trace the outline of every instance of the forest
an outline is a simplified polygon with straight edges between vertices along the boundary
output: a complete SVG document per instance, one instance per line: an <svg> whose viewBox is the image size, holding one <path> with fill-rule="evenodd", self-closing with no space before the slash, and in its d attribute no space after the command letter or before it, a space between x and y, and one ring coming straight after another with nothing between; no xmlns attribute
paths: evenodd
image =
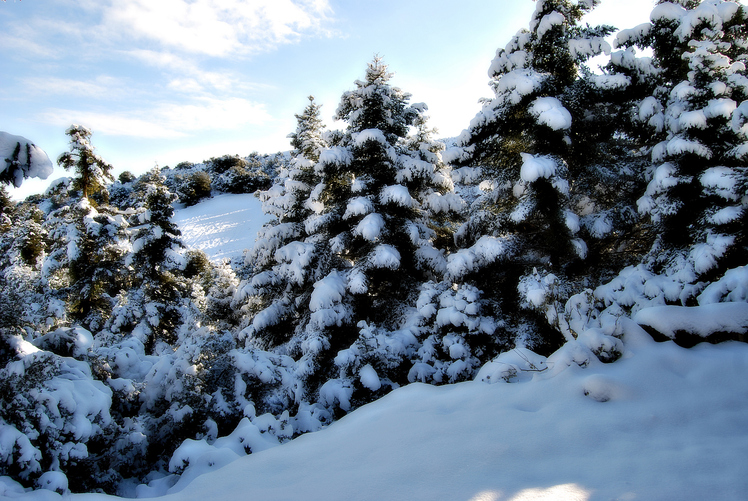
<svg viewBox="0 0 748 501"><path fill-rule="evenodd" d="M633 319L658 341L671 340L687 348L701 342L745 341L748 323L748 9L731 0L676 0L656 4L649 23L622 30L580 23L596 0L538 0L532 18L489 63L492 96L458 138L442 139L428 124L428 103L412 103L410 94L396 86L386 62L380 56L361 66L363 77L342 93L335 117L347 124L344 130L326 130L313 96L297 116L288 152L273 155L227 156L113 178L111 165L96 153L94 132L79 124L66 129L70 149L56 160L72 175L17 204L3 187L0 211L0 474L28 489L127 494L141 484L185 472L195 451L228 448L248 455L320 429L397 388L416 382L443 385L476 379L510 381L521 376L518 365L491 363L521 348L546 357L567 345L570 364L617 363L623 352L623 320ZM173 218L176 205L192 205L218 193L255 193L272 219L241 259L217 262L183 244ZM36 174L31 147L19 140L0 176L9 185Z"/></svg>

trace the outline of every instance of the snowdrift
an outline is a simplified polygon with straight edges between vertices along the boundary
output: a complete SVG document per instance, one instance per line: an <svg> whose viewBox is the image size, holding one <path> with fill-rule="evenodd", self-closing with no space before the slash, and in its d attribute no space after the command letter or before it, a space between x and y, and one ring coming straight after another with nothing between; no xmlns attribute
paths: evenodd
<svg viewBox="0 0 748 501"><path fill-rule="evenodd" d="M192 474L183 478L163 500L246 499L300 500L523 500L546 499L590 500L629 499L665 500L744 499L748 481L745 475L748 415L748 344L733 342L684 349L671 342L657 343L632 320L623 320L625 356L613 364L600 364L577 343L568 343L548 359L532 360L529 351L512 353L521 376L493 384L477 381L438 387L413 383L357 410L321 431L304 435L284 445L238 459L220 468L209 460L195 462ZM25 501L59 499L58 495L49 491L23 493L6 478L0 485L0 496ZM89 494L68 497L90 501L117 499L108 496Z"/></svg>

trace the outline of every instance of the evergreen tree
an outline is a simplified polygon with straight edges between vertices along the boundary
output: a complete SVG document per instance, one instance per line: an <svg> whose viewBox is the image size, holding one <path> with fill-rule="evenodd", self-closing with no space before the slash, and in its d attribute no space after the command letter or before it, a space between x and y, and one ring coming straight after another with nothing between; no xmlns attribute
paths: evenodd
<svg viewBox="0 0 748 501"><path fill-rule="evenodd" d="M135 282L130 294L134 300L132 306L138 305L143 310L134 313L134 318L144 317L145 322L139 322L141 339L147 347L152 348L157 340L173 343L178 339L178 329L181 323L181 309L188 293L188 286L183 275L184 261L181 251L183 246L178 237L182 234L172 219L174 214L173 203L177 198L163 183L164 178L156 167L143 182L140 188L145 194L143 211L138 214L131 255L127 258L135 273ZM119 315L126 314L120 309Z"/></svg>
<svg viewBox="0 0 748 501"><path fill-rule="evenodd" d="M583 27L578 24L582 16L596 5L597 1L538 0L528 30L519 31L505 48L498 50L489 70L495 98L485 102L482 110L458 139L458 147L449 153L447 159L459 166L480 166L491 179L492 190L474 205L470 219L458 234L465 252L457 253L452 260L452 276L474 278L479 289L496 289L507 311L537 310L541 316L530 330L522 326L528 319L515 321L518 339L526 337L521 331L541 333L536 339L525 339L525 343L549 343L545 349L554 349L563 339L554 331L559 327L557 311L570 290L576 269L588 254L588 245L582 237L585 232L575 203L583 198L573 191L590 172L590 166L606 154L600 147L599 121L605 112L591 113L590 98L595 96L596 86L583 77L585 60L611 49L604 39L613 29L607 26ZM481 235L498 236L501 249L486 255L482 263L464 259L484 251L470 247L481 244ZM483 267L499 256L501 264ZM528 292L545 290L530 298ZM608 125L607 139L615 132ZM527 288L529 283L539 286Z"/></svg>
<svg viewBox="0 0 748 501"><path fill-rule="evenodd" d="M71 319L80 323L87 329L95 331L101 328L111 312L115 296L120 290L128 288L131 283L125 265L124 258L129 249L129 242L126 235L127 223L123 218L105 211L99 211L89 205L87 199L83 198L76 206L72 207L69 216L72 220L67 226L68 238L67 253L70 282L68 297L68 309Z"/></svg>
<svg viewBox="0 0 748 501"><path fill-rule="evenodd" d="M314 166L319 159L320 152L328 145L323 138L325 128L320 117L320 110L321 106L315 103L313 96L309 96L309 103L301 115L295 115L297 122L297 128L295 132L289 135L293 147L291 163L287 169L282 169L277 178L274 186L260 194L264 211L277 217L277 223L282 224L297 224L302 222L314 212L314 202L308 198L312 189L319 181L319 177L314 171Z"/></svg>
<svg viewBox="0 0 748 501"><path fill-rule="evenodd" d="M267 265L241 286L250 316L242 334L252 345L275 347L301 358L302 372L312 389L333 372L328 362L339 349L350 346L359 336L358 324L362 321L388 329L396 326L406 301L415 298L420 283L442 273L446 266L443 253L433 246L438 233L428 225L431 216L461 208L461 201L454 193L439 152L423 127L420 138L409 138L407 134L425 110L425 105L408 105L410 96L389 83L392 75L378 57L368 65L365 80L356 81L356 89L343 94L336 116L349 124L336 145L322 150L313 170L320 180L310 193L312 212L300 225L275 226L273 236L268 231L257 243L252 255L263 256ZM277 240L290 242L278 247Z"/></svg>
<svg viewBox="0 0 748 501"><path fill-rule="evenodd" d="M74 188L80 190L83 197L87 198L105 189L106 180L112 181L113 177L111 173L112 166L96 154L90 141L92 132L85 127L74 124L65 131L69 138L70 151L61 154L58 158L58 164L68 170L74 170L77 176L74 182Z"/></svg>
<svg viewBox="0 0 748 501"><path fill-rule="evenodd" d="M326 147L326 142L323 138L324 129L324 125L320 117L321 106L314 101L314 96L308 96L309 103L300 116L296 113L297 127L296 131L288 136L291 140L291 144L294 149L291 154L295 157L301 156L316 163L318 161L320 152Z"/></svg>
<svg viewBox="0 0 748 501"><path fill-rule="evenodd" d="M745 230L746 226L746 144L748 137L746 130L746 67L748 36L746 9L737 2L717 0L702 1L660 2L651 13L652 23L641 27L625 39L629 46L652 47L659 85L651 94L640 101L639 114L649 127L652 165L646 191L638 202L640 211L651 218L660 235L652 250L652 258L657 268L669 274L679 273L683 281L690 282L706 272L715 277L722 275L727 268L744 264L748 253Z"/></svg>
<svg viewBox="0 0 748 501"><path fill-rule="evenodd" d="M45 287L49 287L50 296L65 302L66 321L76 322L91 330L98 330L107 319L113 306L115 296L122 288L126 289L130 283L124 259L129 250L128 223L120 213L108 206L93 207L88 198L74 196L62 189L56 196L56 203L45 205L49 212L45 215L42 228L48 242L44 251L41 267L42 277ZM29 233L28 244L25 249L30 258L41 253L34 233Z"/></svg>
<svg viewBox="0 0 748 501"><path fill-rule="evenodd" d="M0 186L0 233L3 233L9 230L11 225L11 217L15 205L12 201L5 186Z"/></svg>

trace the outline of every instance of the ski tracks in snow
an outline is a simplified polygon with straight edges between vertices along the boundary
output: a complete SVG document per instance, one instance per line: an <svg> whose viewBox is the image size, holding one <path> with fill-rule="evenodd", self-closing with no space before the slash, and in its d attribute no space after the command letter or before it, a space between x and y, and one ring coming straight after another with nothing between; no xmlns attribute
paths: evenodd
<svg viewBox="0 0 748 501"><path fill-rule="evenodd" d="M262 212L260 201L253 194L221 194L190 207L175 210L174 220L182 233L182 241L189 248L196 248L205 252L212 261L241 257L245 249L251 248L256 240L257 232L270 217Z"/></svg>

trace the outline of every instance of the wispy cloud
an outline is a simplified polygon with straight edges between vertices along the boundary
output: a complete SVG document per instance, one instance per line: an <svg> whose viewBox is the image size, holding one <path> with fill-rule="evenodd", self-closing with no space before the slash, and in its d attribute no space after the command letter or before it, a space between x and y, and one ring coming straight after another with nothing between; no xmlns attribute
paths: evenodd
<svg viewBox="0 0 748 501"><path fill-rule="evenodd" d="M298 42L305 37L325 36L331 33L327 28L333 21L329 0L157 0L79 0L73 4L59 0L48 0L45 10L20 22L9 21L0 32L0 42L4 47L12 49L11 54L54 59L77 57L92 60L110 57L123 50L133 52L142 51L142 57L149 56L152 62L162 67L173 67L191 56L196 56L222 59L246 56L274 50L282 45Z"/></svg>
<svg viewBox="0 0 748 501"><path fill-rule="evenodd" d="M268 85L256 84L247 80L246 76L239 75L236 71L213 71L205 70L195 61L193 57L176 55L172 53L143 49L135 49L121 52L123 56L162 70L170 75L168 85L169 89L185 93L200 94L249 92L262 89L266 89Z"/></svg>
<svg viewBox="0 0 748 501"><path fill-rule="evenodd" d="M105 98L109 99L116 98L125 94L128 91L126 83L110 76L101 75L91 80L84 80L44 76L35 76L22 79L24 90L39 94L75 96L97 99Z"/></svg>
<svg viewBox="0 0 748 501"><path fill-rule="evenodd" d="M112 37L140 39L158 43L164 48L174 49L187 53L221 57L250 54L270 50L280 45L298 41L304 35L325 33L324 27L332 10L327 0L199 0L189 2L182 0L129 0L125 2L118 0L109 0L96 6L102 11L102 26Z"/></svg>
<svg viewBox="0 0 748 501"><path fill-rule="evenodd" d="M150 138L171 138L186 137L204 131L233 129L250 124L262 124L272 119L263 105L239 98L218 99L212 98L201 98L186 104L178 104L170 103L157 105L150 109L141 109L122 112L103 112L55 108L46 110L38 118L42 121L67 128L71 123L79 123L91 128L98 133L109 135Z"/></svg>

